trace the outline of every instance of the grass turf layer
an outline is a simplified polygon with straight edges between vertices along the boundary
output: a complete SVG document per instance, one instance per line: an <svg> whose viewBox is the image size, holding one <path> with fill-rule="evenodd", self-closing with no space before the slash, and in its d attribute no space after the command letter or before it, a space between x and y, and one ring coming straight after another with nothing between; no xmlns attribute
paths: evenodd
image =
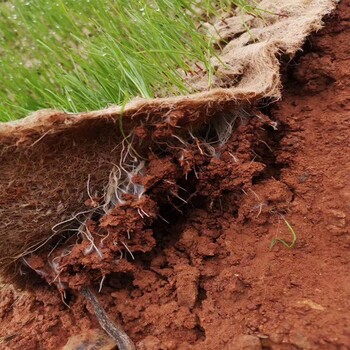
<svg viewBox="0 0 350 350"><path fill-rule="evenodd" d="M223 12L233 11L237 6L248 11L254 10L243 0L219 0L214 7L212 0L178 0L132 0L127 2L120 0L88 0L84 1L66 0L49 1L45 0L16 0L0 4L0 73L2 80L0 91L0 122L20 118L33 111L43 108L56 108L74 112L104 108L110 104L122 104L136 96L151 98L157 96L191 92L191 88L183 82L185 75L194 75L199 68L212 75L213 69L210 63L210 58L215 55L212 40L204 34L201 24L213 16L219 16Z"/></svg>

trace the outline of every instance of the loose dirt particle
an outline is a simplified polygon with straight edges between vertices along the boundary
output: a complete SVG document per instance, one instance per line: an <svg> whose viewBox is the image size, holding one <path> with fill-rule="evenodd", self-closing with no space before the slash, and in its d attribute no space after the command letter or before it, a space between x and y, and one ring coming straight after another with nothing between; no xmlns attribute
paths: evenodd
<svg viewBox="0 0 350 350"><path fill-rule="evenodd" d="M115 350L117 345L109 336L100 329L95 329L93 330L89 330L85 332L78 335L75 335L69 338L67 344L61 350Z"/></svg>

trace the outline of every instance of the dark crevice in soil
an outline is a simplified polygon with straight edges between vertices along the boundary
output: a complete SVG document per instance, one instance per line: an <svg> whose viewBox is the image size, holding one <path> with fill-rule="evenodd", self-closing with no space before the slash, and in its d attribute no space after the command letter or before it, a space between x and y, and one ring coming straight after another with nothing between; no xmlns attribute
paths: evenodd
<svg viewBox="0 0 350 350"><path fill-rule="evenodd" d="M111 273L107 278L107 284L116 291L126 289L130 291L134 289L133 283L134 277L131 273Z"/></svg>
<svg viewBox="0 0 350 350"><path fill-rule="evenodd" d="M199 285L198 290L197 303L196 307L201 307L203 301L207 299L207 293L206 289L200 286Z"/></svg>
<svg viewBox="0 0 350 350"><path fill-rule="evenodd" d="M197 341L201 342L205 340L206 336L206 334L205 330L200 324L200 323L198 323L195 328L194 330L196 331L197 335ZM199 320L197 321L199 322Z"/></svg>
<svg viewBox="0 0 350 350"><path fill-rule="evenodd" d="M257 176L253 177L253 184L258 184L265 180L273 178L280 181L282 169L288 168L288 164L280 162L277 159L278 155L281 151L281 140L287 135L288 131L287 126L279 122L278 123L277 131L270 126L264 127L264 139L258 141L254 151L259 161L267 166L262 173Z"/></svg>

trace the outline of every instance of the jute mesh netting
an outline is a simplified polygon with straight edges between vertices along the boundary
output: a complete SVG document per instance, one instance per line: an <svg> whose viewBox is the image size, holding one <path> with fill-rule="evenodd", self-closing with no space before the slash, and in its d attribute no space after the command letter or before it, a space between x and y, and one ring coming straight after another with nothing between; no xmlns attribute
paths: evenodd
<svg viewBox="0 0 350 350"><path fill-rule="evenodd" d="M129 171L122 168L124 161L128 164L125 150L130 150L128 157L135 158L138 153L146 154L161 135L175 136L184 141L184 134L205 127L228 112L232 115L251 111L255 103L264 98L275 100L280 98L281 89L279 57L283 54L292 57L301 47L307 35L321 27L323 17L335 7L336 0L267 0L259 2L258 7L265 10L261 18L243 14L226 19L208 28L221 43L228 42L220 54L220 59L213 59L216 70L211 90L206 90L208 76L202 75L189 82L199 92L191 95L148 100L136 98L123 108L116 106L102 110L78 114L71 114L49 110L39 111L19 121L0 124L0 223L0 268L2 272L50 243L52 248L60 244L60 239L68 239L70 230L77 230L98 212L100 221L118 203L125 201L121 196L130 194L140 196L140 192L147 191L145 180L139 185L130 177L140 175L146 165L140 162ZM146 125L152 137L142 138L142 129ZM93 246L92 238L87 229L82 229L86 238ZM130 136L133 131L138 137L138 143ZM117 178L119 189L112 188Z"/></svg>

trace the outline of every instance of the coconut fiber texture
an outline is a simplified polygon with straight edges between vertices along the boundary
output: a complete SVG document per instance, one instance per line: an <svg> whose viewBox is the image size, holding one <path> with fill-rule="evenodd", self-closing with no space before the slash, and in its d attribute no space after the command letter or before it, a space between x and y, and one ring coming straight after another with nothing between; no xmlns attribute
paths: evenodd
<svg viewBox="0 0 350 350"><path fill-rule="evenodd" d="M263 97L275 100L280 97L281 88L279 56L284 55L291 57L301 48L307 36L321 27L323 17L334 9L337 1L327 0L266 0L259 3L258 7L265 10L260 18L242 14L236 17L227 18L213 26L208 25L208 30L217 35L219 42L227 42L219 55L224 67L215 57L213 64L217 67L211 89L207 90L208 76L198 76L188 83L195 87L198 92L190 95L148 100L135 99L123 107L117 106L98 111L78 114L71 114L49 110L39 111L19 121L0 124L0 266L2 273L26 256L42 248L53 238L57 240L70 229L74 228L92 212L87 209L86 202L90 197L102 198L107 189L111 170L120 159L122 138L140 125L148 125L155 134L160 131L169 130L181 134L181 130L198 128L206 125L211 119L220 117L221 111L247 110ZM143 153L152 140L148 140L143 146Z"/></svg>

